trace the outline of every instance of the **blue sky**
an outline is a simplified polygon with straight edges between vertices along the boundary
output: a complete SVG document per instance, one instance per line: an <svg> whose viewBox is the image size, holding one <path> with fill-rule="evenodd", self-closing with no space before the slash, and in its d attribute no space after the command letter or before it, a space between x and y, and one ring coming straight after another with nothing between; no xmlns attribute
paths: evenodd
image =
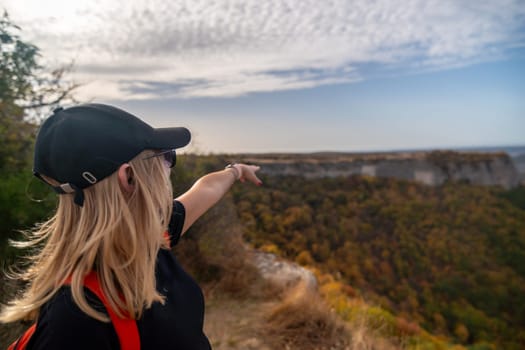
<svg viewBox="0 0 525 350"><path fill-rule="evenodd" d="M462 68L421 74L375 79L349 84L341 84L307 89L266 93L257 93L235 98L211 98L123 101L107 101L118 104L163 126L168 126L174 121L190 127L194 132L194 151L209 152L269 152L349 151L494 146L525 145L525 58L516 58L498 62L478 64Z"/></svg>
<svg viewBox="0 0 525 350"><path fill-rule="evenodd" d="M238 0L177 2L129 0L69 1L4 0L4 5L14 22L22 27L21 35L41 48L45 64L52 66L74 61L76 66L71 78L84 85L77 93L80 100L111 103L135 113L156 126L184 125L190 128L194 137L188 152L278 152L353 151L518 145L525 145L525 0L436 1L428 0L387 1L337 0L324 2L291 0L243 1Z"/></svg>

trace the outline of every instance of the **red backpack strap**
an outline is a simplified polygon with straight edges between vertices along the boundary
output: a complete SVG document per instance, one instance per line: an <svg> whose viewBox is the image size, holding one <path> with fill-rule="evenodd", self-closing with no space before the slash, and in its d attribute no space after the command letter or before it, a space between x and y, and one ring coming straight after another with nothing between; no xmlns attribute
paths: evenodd
<svg viewBox="0 0 525 350"><path fill-rule="evenodd" d="M27 329L21 337L10 345L7 350L23 350L26 348L27 344L32 336L36 329L36 323L34 323L31 327Z"/></svg>
<svg viewBox="0 0 525 350"><path fill-rule="evenodd" d="M163 234L163 236L165 240L169 247L171 247L171 238L168 231L165 231Z"/></svg>
<svg viewBox="0 0 525 350"><path fill-rule="evenodd" d="M84 286L94 293L102 302L106 309L117 334L119 339L121 350L140 350L140 339L137 325L135 320L131 318L119 318L107 301L103 293L95 272L92 272L87 275L84 281Z"/></svg>

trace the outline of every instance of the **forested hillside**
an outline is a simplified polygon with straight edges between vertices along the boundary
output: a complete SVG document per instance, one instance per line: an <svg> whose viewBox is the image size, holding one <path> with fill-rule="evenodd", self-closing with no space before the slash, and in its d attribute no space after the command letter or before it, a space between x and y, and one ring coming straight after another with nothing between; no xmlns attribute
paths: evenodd
<svg viewBox="0 0 525 350"><path fill-rule="evenodd" d="M299 177L265 177L263 189L237 188L234 196L247 240L257 247L271 247L285 257L339 276L355 293L408 320L413 321L432 333L447 337L450 341L465 344L486 344L489 348L522 349L525 344L525 233L525 211L522 206L523 188L508 192L495 188L450 183L435 188L406 181L361 177L307 180Z"/></svg>

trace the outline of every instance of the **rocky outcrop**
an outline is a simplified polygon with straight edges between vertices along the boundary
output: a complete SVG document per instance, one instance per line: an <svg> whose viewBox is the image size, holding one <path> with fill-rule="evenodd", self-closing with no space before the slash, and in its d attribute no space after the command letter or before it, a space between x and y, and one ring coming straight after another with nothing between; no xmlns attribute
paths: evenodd
<svg viewBox="0 0 525 350"><path fill-rule="evenodd" d="M460 181L478 185L495 185L510 188L519 185L520 177L514 164L510 157L504 153L475 153L444 151L426 152L389 153L367 154L346 154L338 153L299 155L263 155L249 158L248 161L261 165L261 173L268 175L281 175L300 176L308 178L334 177L356 175L364 175L382 177L390 177L421 182L428 185L440 185L447 181Z"/></svg>
<svg viewBox="0 0 525 350"><path fill-rule="evenodd" d="M317 281L313 273L297 264L282 259L273 254L260 251L253 251L253 262L260 272L263 278L278 286L286 289L300 282L304 282L306 287L312 290L317 289Z"/></svg>

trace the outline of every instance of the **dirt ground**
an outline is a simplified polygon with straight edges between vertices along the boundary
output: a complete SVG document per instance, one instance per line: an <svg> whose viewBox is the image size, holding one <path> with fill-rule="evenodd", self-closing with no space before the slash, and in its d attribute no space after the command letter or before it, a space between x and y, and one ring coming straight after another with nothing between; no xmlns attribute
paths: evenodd
<svg viewBox="0 0 525 350"><path fill-rule="evenodd" d="M206 299L206 309L204 330L214 350L239 349L248 349L269 350L273 349L265 342L264 336L261 330L264 329L267 317L267 312L276 306L278 302L272 301L244 300L225 299L222 297L212 297Z"/></svg>

